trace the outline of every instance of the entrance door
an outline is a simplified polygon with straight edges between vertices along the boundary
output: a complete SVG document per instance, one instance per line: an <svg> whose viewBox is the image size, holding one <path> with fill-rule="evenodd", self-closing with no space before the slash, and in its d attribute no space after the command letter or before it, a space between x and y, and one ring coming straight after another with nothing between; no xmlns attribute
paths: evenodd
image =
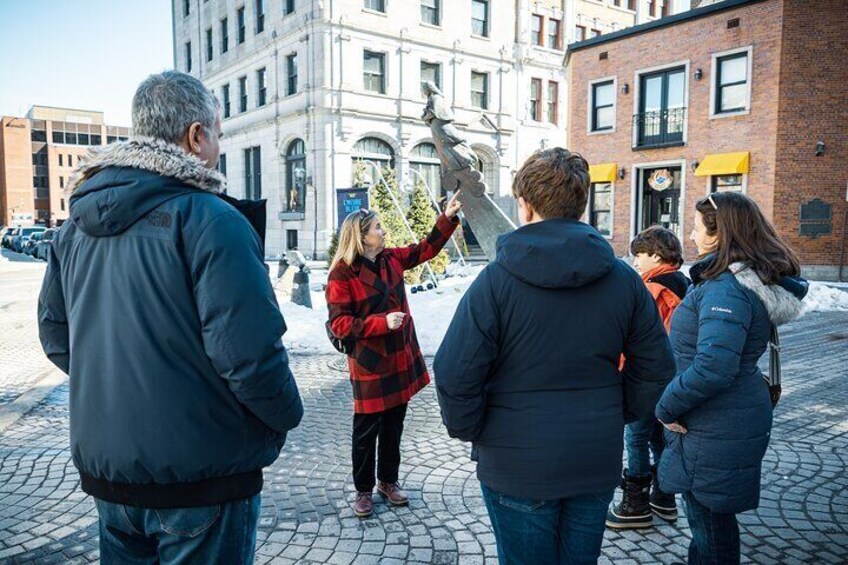
<svg viewBox="0 0 848 565"><path fill-rule="evenodd" d="M682 176L680 167L661 167L650 169L643 169L640 181L640 210L638 226L640 231L652 225L660 225L669 229L679 235L679 206Z"/></svg>

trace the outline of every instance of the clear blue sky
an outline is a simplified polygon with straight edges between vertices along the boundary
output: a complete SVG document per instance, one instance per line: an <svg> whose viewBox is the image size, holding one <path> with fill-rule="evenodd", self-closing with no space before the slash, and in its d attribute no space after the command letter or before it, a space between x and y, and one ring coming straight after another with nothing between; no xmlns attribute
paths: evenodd
<svg viewBox="0 0 848 565"><path fill-rule="evenodd" d="M104 111L106 123L110 125L131 125L131 100L137 86L147 75L173 67L171 12L171 0L0 0L0 21L3 25L0 35L0 115L23 116L33 104Z"/></svg>

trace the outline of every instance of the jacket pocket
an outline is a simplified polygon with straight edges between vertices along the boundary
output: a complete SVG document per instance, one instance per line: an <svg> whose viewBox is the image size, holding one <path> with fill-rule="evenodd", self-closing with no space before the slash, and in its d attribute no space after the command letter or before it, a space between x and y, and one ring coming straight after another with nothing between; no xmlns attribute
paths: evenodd
<svg viewBox="0 0 848 565"><path fill-rule="evenodd" d="M209 530L219 518L221 513L221 505L203 507L168 509L155 509L156 514L159 520L161 529L168 534L183 537L195 537Z"/></svg>

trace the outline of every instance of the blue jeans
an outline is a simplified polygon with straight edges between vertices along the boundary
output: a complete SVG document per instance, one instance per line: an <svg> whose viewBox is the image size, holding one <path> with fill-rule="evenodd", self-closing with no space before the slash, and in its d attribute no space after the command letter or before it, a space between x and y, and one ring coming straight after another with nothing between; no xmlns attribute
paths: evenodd
<svg viewBox="0 0 848 565"><path fill-rule="evenodd" d="M250 498L224 504L204 507L173 509L147 509L122 505L95 499L99 516L100 536L100 559L103 564L180 564L209 563L248 564L253 563L260 504L260 494Z"/></svg>
<svg viewBox="0 0 848 565"><path fill-rule="evenodd" d="M713 512L696 500L691 492L685 492L681 495L685 503L687 517L692 536L688 554L688 564L693 565L734 565L740 563L740 541L738 524L735 514Z"/></svg>
<svg viewBox="0 0 848 565"><path fill-rule="evenodd" d="M595 564L600 556L608 507L613 497L613 490L591 495L583 495L546 501L541 501L510 496L481 485L484 499L496 538L500 565L527 564Z"/></svg>
<svg viewBox="0 0 848 565"><path fill-rule="evenodd" d="M649 451L653 454L653 460L657 465L664 448L663 427L655 417L652 416L646 419L636 421L626 425L625 430L625 440L627 455L627 465L628 475L632 477L639 476L647 476L651 474L651 467Z"/></svg>

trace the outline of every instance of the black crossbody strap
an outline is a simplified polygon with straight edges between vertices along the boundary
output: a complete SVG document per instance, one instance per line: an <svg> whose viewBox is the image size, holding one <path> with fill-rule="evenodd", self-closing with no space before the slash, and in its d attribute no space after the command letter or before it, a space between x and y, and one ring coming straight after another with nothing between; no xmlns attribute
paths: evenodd
<svg viewBox="0 0 848 565"><path fill-rule="evenodd" d="M772 324L771 331L771 335L769 343L769 386L781 386L781 368L780 353L781 349L779 335L776 325Z"/></svg>

